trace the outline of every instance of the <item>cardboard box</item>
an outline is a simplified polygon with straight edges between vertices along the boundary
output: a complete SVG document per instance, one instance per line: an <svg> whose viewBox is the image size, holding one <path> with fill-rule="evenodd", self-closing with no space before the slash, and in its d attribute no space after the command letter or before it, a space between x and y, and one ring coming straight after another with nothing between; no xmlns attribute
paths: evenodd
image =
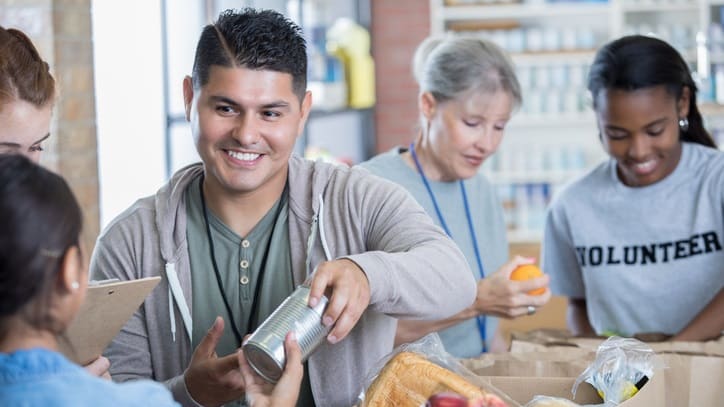
<svg viewBox="0 0 724 407"><path fill-rule="evenodd" d="M593 389L587 382L580 385L574 401L571 390L575 380L595 358L595 351L602 340L586 339L577 346L571 346L555 337L550 346L527 343L531 351L496 355L488 354L476 359L465 359L462 364L489 384L498 389L523 406L537 394L565 398L581 404L594 404L602 402ZM724 357L716 356L669 353L676 350L705 352L715 354L720 353L721 340L703 343L659 343L657 353L666 368L657 371L648 383L632 398L620 404L621 407L663 406L668 407L695 407L724 406Z"/></svg>
<svg viewBox="0 0 724 407"><path fill-rule="evenodd" d="M549 302L545 305L537 310L536 314L529 316L523 316L512 319L507 319L503 318L499 319L499 330L505 341L510 346L511 340L521 333L525 333L540 330L565 331L567 327L566 319L567 305L567 297L552 296Z"/></svg>
<svg viewBox="0 0 724 407"><path fill-rule="evenodd" d="M582 405L603 403L595 390L590 384L583 382L578 388L574 399L572 389L576 379L595 358L595 354L585 351L575 351L567 353L543 353L523 355L508 354L492 355L485 355L481 358L464 360L463 365L477 375L486 383L497 389L522 406L538 395L564 398ZM618 405L622 407L636 407L665 406L666 382L663 372L658 373L632 398Z"/></svg>
<svg viewBox="0 0 724 407"><path fill-rule="evenodd" d="M664 354L662 357L668 368L664 370L664 376L666 380L666 407L688 406L692 407L719 406L724 406L724 357L696 356L673 354Z"/></svg>
<svg viewBox="0 0 724 407"><path fill-rule="evenodd" d="M523 406L536 396L542 395L567 399L582 405L591 404L601 404L602 402L595 389L587 383L582 383L577 390L576 396L574 399L571 390L576 378L550 377L516 377L492 376L484 378L488 383L498 389ZM676 404L665 404L665 383L661 376L654 376L635 396L619 405L621 407L639 407L674 406ZM716 404L699 404L695 406L716 406ZM687 406L679 403L677 406Z"/></svg>

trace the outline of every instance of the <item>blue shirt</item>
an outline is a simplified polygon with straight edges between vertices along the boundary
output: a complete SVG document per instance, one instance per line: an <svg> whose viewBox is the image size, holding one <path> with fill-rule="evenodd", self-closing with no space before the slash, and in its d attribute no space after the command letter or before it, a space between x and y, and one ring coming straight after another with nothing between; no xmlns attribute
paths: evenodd
<svg viewBox="0 0 724 407"><path fill-rule="evenodd" d="M481 172L464 181L484 271L488 275L499 269L508 259L508 245L502 207L494 189ZM465 255L471 270L478 280L480 278L473 244L470 233L459 182L444 182L428 180L455 243ZM360 165L374 174L394 182L406 188L439 227L441 225L431 199L418 172L406 164L400 155L404 150L395 148ZM469 358L478 356L482 349L482 341L475 318L471 318L438 332L446 351L459 358ZM495 334L499 319L486 315L486 339L489 345Z"/></svg>
<svg viewBox="0 0 724 407"><path fill-rule="evenodd" d="M0 352L0 406L6 407L19 406L138 406L142 405L155 406L179 406L173 400L169 391L161 384L149 381L138 381L119 384L90 375L82 368L74 364L58 353L45 349L38 348L29 350L21 350L8 354Z"/></svg>

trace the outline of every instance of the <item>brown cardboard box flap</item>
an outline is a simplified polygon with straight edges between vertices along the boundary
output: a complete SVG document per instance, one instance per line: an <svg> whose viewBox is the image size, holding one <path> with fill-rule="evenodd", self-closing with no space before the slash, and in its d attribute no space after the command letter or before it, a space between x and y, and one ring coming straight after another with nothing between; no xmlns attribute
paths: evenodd
<svg viewBox="0 0 724 407"><path fill-rule="evenodd" d="M579 404L594 403L598 404L602 402L595 389L586 383L585 385L581 385L574 400L571 391L575 379L558 377L551 378L545 377L519 377L491 376L485 378L489 383L505 393L516 402L524 406L536 396L546 396L563 398L574 401Z"/></svg>
<svg viewBox="0 0 724 407"><path fill-rule="evenodd" d="M668 367L664 371L666 382L666 406L670 407L689 406L693 407L706 406L724 406L724 357L697 356L673 354L660 355Z"/></svg>
<svg viewBox="0 0 724 407"><path fill-rule="evenodd" d="M586 338L574 337L570 332L562 330L550 330L543 329L524 333L512 333L511 353L536 352L544 352L553 349L564 351L571 348L578 348L595 352L598 347L606 338ZM647 341L646 343L657 353L671 353L695 355L724 357L724 335L717 339L703 342L674 342L670 341L656 342Z"/></svg>
<svg viewBox="0 0 724 407"><path fill-rule="evenodd" d="M595 353L574 349L575 352L562 353L556 352L532 352L524 354L485 354L475 359L467 359L462 361L463 365L477 375L482 376L510 376L533 377L576 377L582 373L595 358Z"/></svg>

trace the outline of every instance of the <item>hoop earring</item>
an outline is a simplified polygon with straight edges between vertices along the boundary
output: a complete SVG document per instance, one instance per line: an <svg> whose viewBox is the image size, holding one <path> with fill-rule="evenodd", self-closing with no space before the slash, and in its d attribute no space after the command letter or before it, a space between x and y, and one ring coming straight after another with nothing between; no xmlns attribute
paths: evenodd
<svg viewBox="0 0 724 407"><path fill-rule="evenodd" d="M678 123L679 127L682 132L686 132L689 128L689 123L688 118L684 117L684 118L679 119Z"/></svg>

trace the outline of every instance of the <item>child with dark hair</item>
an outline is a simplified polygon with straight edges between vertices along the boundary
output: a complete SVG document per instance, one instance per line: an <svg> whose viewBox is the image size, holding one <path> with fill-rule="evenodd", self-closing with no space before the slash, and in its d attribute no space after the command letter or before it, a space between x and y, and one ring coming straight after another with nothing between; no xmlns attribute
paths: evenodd
<svg viewBox="0 0 724 407"><path fill-rule="evenodd" d="M93 376L58 353L58 342L76 314L85 296L87 285L87 266L84 261L79 243L82 219L80 207L65 181L59 176L33 163L25 156L0 154L0 406L96 405L100 403L111 405L139 405L172 406L177 405L164 387L150 381L130 383L121 385Z"/></svg>
<svg viewBox="0 0 724 407"><path fill-rule="evenodd" d="M581 335L662 333L676 340L702 340L718 337L724 328L724 210L724 156L705 129L696 102L696 87L686 63L675 49L662 40L646 36L627 36L611 42L599 50L590 69L588 88L592 96L602 144L611 159L564 189L551 205L547 217L543 246L543 268L551 277L554 292L569 297L568 324L573 333Z"/></svg>

